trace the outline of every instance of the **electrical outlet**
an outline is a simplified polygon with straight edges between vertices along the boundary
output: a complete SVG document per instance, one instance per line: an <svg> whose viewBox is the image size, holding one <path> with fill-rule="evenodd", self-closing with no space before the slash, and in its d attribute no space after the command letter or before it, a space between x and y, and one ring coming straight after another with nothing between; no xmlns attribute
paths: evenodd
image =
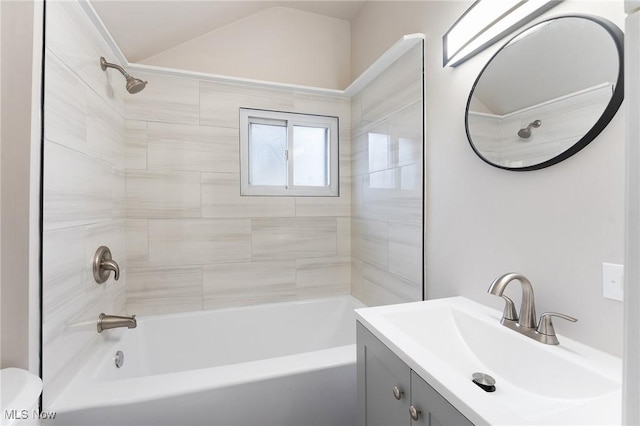
<svg viewBox="0 0 640 426"><path fill-rule="evenodd" d="M614 300L623 301L624 266L619 264L603 263L602 273L603 287L603 297Z"/></svg>

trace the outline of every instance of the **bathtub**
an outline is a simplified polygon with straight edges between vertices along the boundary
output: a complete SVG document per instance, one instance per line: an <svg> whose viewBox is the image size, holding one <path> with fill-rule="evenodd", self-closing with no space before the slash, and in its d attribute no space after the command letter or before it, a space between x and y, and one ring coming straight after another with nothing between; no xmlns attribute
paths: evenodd
<svg viewBox="0 0 640 426"><path fill-rule="evenodd" d="M303 426L309 425L352 426L356 424L356 381L355 316L352 310L364 306L350 295L335 298L301 301L168 315L139 317L137 329L107 330L108 336L104 344L47 410L56 412L55 425L136 425ZM120 369L115 366L116 351L122 351L124 361Z"/></svg>

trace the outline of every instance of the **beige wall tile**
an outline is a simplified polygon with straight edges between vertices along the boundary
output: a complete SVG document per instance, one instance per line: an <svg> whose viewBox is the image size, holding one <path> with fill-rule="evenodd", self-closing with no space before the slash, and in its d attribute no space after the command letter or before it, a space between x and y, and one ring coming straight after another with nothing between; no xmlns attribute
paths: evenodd
<svg viewBox="0 0 640 426"><path fill-rule="evenodd" d="M126 190L127 194L127 210L129 218L196 218L201 216L200 185L200 172L151 171L133 170L127 172Z"/></svg>
<svg viewBox="0 0 640 426"><path fill-rule="evenodd" d="M202 173L202 216L206 218L213 217L293 217L296 212L295 197L274 197L240 196L240 174L236 173Z"/></svg>
<svg viewBox="0 0 640 426"><path fill-rule="evenodd" d="M340 118L340 128L345 127L348 136L351 125L350 115L351 105L350 97L343 97L335 95L329 95L316 93L300 92L294 92L293 95L294 106L295 110L303 113L330 116L335 116Z"/></svg>
<svg viewBox="0 0 640 426"><path fill-rule="evenodd" d="M397 110L421 100L423 91L422 86L422 54L421 49L415 48L410 51L369 84L361 94L361 114L362 124L379 121Z"/></svg>
<svg viewBox="0 0 640 426"><path fill-rule="evenodd" d="M151 315L198 310L202 309L203 292L202 279L202 270L201 266L189 267L130 267L128 271L127 284L127 311L132 314L143 315Z"/></svg>
<svg viewBox="0 0 640 426"><path fill-rule="evenodd" d="M45 67L45 136L44 173L43 302L43 353L44 407L49 406L74 375L106 337L97 334L95 327L99 313L124 314L126 294L125 224L124 131L124 82L119 75L103 72L99 65L99 57L109 51L109 47L96 32L80 5L74 2L56 2L47 6L47 23ZM121 279L116 284L112 279L101 286L94 282L91 267L91 258L98 245L109 245L123 269Z"/></svg>
<svg viewBox="0 0 640 426"><path fill-rule="evenodd" d="M134 120L143 120L151 122L163 122L193 124L199 124L199 87L198 80L157 74L138 72L135 77L149 82L144 90L132 96L127 97L126 109L127 119Z"/></svg>
<svg viewBox="0 0 640 426"><path fill-rule="evenodd" d="M114 175L112 166L107 163L49 141L45 141L44 182L44 230L87 224L111 220L113 214Z"/></svg>
<svg viewBox="0 0 640 426"><path fill-rule="evenodd" d="M344 256L338 257L328 257L296 260L296 281L297 295L298 299L303 299L336 295L350 293L351 271L351 261L350 257Z"/></svg>
<svg viewBox="0 0 640 426"><path fill-rule="evenodd" d="M341 176L340 181L340 195L337 197L295 197L295 212L297 217L310 216L351 216L351 179L345 176Z"/></svg>
<svg viewBox="0 0 640 426"><path fill-rule="evenodd" d="M125 130L125 121L123 117L100 97L96 95L94 91L89 91L89 101L87 106L86 117L86 130L87 152L94 157L100 159L109 163L118 169L123 170L125 166L125 142L124 138Z"/></svg>
<svg viewBox="0 0 640 426"><path fill-rule="evenodd" d="M43 277L45 288L42 296L43 300L44 314L43 321L49 327L65 324L79 312L85 291L85 282L88 278L84 266L87 262L85 255L85 228L81 226L45 231L43 235Z"/></svg>
<svg viewBox="0 0 640 426"><path fill-rule="evenodd" d="M132 169L136 169L143 170L147 169L147 122L134 120L125 120L125 166L127 170Z"/></svg>
<svg viewBox="0 0 640 426"><path fill-rule="evenodd" d="M422 231L422 225L389 222L389 263L388 267L389 271L417 285L421 285L423 272L422 268L423 262Z"/></svg>
<svg viewBox="0 0 640 426"><path fill-rule="evenodd" d="M239 128L239 107L280 111L294 111L294 101L292 92L287 90L272 89L233 84L201 81L200 86L201 101L200 108L200 125L233 128Z"/></svg>
<svg viewBox="0 0 640 426"><path fill-rule="evenodd" d="M389 239L388 228L388 223L385 221L354 219L352 222L352 255L366 262L378 265L384 268L388 267L388 243Z"/></svg>
<svg viewBox="0 0 640 426"><path fill-rule="evenodd" d="M121 116L125 116L124 100L127 93L125 87L125 81L121 74L115 70L102 71L99 60L100 56L105 56L108 62L114 62L115 58L110 56L111 47L98 35L93 24L77 2L64 2L52 2L47 4L46 21L45 46L66 64L96 93L107 103L119 112Z"/></svg>
<svg viewBox="0 0 640 426"><path fill-rule="evenodd" d="M363 272L364 262L356 257L352 256L351 259L351 294L359 300L364 302L364 295Z"/></svg>
<svg viewBox="0 0 640 426"><path fill-rule="evenodd" d="M87 119L86 115L90 98L89 89L83 84L81 79L56 56L52 54L47 49L45 59L45 88L47 95L45 106L45 113L44 128L45 138L51 141L81 152L87 153Z"/></svg>
<svg viewBox="0 0 640 426"><path fill-rule="evenodd" d="M239 135L237 129L168 123L148 123L148 169L213 172L239 172Z"/></svg>
<svg viewBox="0 0 640 426"><path fill-rule="evenodd" d="M249 219L189 219L185 220L149 220L149 264L154 265L170 265L174 266L193 265L201 265L215 263L247 261L251 259L251 223Z"/></svg>
<svg viewBox="0 0 640 426"><path fill-rule="evenodd" d="M144 266L148 264L149 251L148 238L148 219L126 219L126 249L127 267Z"/></svg>
<svg viewBox="0 0 640 426"><path fill-rule="evenodd" d="M112 279L101 285L94 282L91 267L91 258L98 244L110 245L118 257L124 253L124 220L107 222L94 225L69 227L45 232L43 242L43 351L43 381L47 393L46 404L55 398L77 371L77 366L83 364L104 339L95 332L96 321L100 312L115 314L125 314L125 276L117 283ZM126 268L124 261L121 267Z"/></svg>
<svg viewBox="0 0 640 426"><path fill-rule="evenodd" d="M283 261L272 261L232 263L204 266L204 309L223 307L250 305L264 303L296 300L296 261L287 260Z"/></svg>
<svg viewBox="0 0 640 426"><path fill-rule="evenodd" d="M352 243L351 236L351 217L336 217L337 231L337 254L340 256L351 256L352 249L351 247Z"/></svg>
<svg viewBox="0 0 640 426"><path fill-rule="evenodd" d="M363 204L363 214L367 219L387 220L417 223L422 223L422 204L421 167L413 166L405 166L398 169L392 169L367 175L364 176L362 196Z"/></svg>
<svg viewBox="0 0 640 426"><path fill-rule="evenodd" d="M363 283L364 303L368 306L373 306L397 303L403 303L422 299L422 290L421 285L414 284L402 279L396 275L374 265L364 262L363 265Z"/></svg>
<svg viewBox="0 0 640 426"><path fill-rule="evenodd" d="M296 259L315 257L334 256L337 250L337 224L335 218L256 218L252 219L252 260L273 260Z"/></svg>

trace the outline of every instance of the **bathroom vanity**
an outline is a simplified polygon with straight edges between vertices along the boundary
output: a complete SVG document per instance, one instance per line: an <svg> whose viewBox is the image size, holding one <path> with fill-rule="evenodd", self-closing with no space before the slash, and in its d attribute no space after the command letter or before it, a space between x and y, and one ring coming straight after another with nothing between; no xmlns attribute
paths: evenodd
<svg viewBox="0 0 640 426"><path fill-rule="evenodd" d="M462 297L450 298L360 309L356 310L357 326L358 426L426 424L431 425L570 425L621 424L621 363L620 359L559 335L560 345L543 344L501 325L502 313ZM474 373L483 373L495 379L495 388L479 386L472 381Z"/></svg>
<svg viewBox="0 0 640 426"><path fill-rule="evenodd" d="M419 424L432 425L450 425L465 426L473 424L386 346L361 324L357 324L357 364L359 416L359 426L378 426L401 425Z"/></svg>

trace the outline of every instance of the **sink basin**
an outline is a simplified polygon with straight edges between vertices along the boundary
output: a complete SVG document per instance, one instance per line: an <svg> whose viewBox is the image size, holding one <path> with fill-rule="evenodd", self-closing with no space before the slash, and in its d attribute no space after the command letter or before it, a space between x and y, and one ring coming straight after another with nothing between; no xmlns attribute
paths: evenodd
<svg viewBox="0 0 640 426"><path fill-rule="evenodd" d="M621 400L621 363L619 359L559 335L560 345L545 345L500 325L502 313L461 297L361 309L356 311L359 320L402 359L475 424L620 424ZM496 381L496 391L489 394L471 382L473 372L489 373Z"/></svg>

